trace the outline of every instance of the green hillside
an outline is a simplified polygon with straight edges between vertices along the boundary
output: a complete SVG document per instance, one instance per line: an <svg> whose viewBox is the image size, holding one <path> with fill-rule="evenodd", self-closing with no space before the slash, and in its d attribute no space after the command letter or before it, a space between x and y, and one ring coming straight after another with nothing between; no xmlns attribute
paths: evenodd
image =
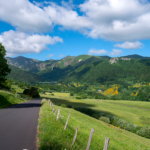
<svg viewBox="0 0 150 150"><path fill-rule="evenodd" d="M118 84L125 81L126 80L130 81L131 80L136 82L139 81L144 81L149 82L150 80L150 59L140 59L122 60L120 57L119 60L115 63L111 64L110 59L104 59L92 57L88 59L77 64L73 66L68 65L70 66L61 69L57 67L54 67L53 70L48 70L41 72L41 76L50 81L60 81L68 83L75 82L87 82L91 84L98 83L103 83Z"/></svg>
<svg viewBox="0 0 150 150"><path fill-rule="evenodd" d="M12 71L10 75L8 75L8 78L20 81L21 82L37 82L44 81L49 82L54 81L67 83L76 82L86 82L90 84L100 83L103 84L107 83L110 84L120 84L123 82L128 81L132 81L130 80L137 82L144 81L149 82L150 80L150 59L147 58L149 57L145 57L137 55L132 55L126 56L119 58L111 58L107 56L100 56L102 57L95 56L85 55L81 55L76 57L70 56L68 56L60 60L54 60L40 61L26 58L22 57L11 58L7 58L9 65L11 62L11 67ZM24 72L24 76L23 71L18 69L18 67L22 68L22 69L30 71L31 73ZM37 73L35 74L31 74L33 73ZM23 75L24 78L22 78Z"/></svg>
<svg viewBox="0 0 150 150"><path fill-rule="evenodd" d="M134 55L130 55L124 56L122 57L129 58L142 59L150 59L150 57L145 57L135 54Z"/></svg>
<svg viewBox="0 0 150 150"><path fill-rule="evenodd" d="M11 72L10 73L7 77L9 79L20 82L25 83L34 83L38 82L43 81L42 78L43 77L41 77L36 74L26 71L14 66L10 65L8 66L11 68Z"/></svg>
<svg viewBox="0 0 150 150"><path fill-rule="evenodd" d="M120 127L116 127L103 122L92 117L90 117L73 109L68 108L64 108L60 106L55 105L55 109L60 109L60 112L61 116L59 120L56 120L56 114L54 113L50 113L53 111L50 107L47 102L43 101L43 104L40 111L39 125L38 128L39 132L38 135L38 142L39 150L45 150L49 149L54 150L68 149L85 150L87 145L89 136L92 128L95 130L92 139L90 146L90 150L103 150L104 146L104 142L106 137L109 137L110 139L108 150L148 150L150 146L149 139L144 138L128 131L120 129ZM79 128L76 141L74 146L71 145L74 137L75 131L78 126ZM68 116L70 111L71 111L71 116L68 123L67 128L65 131L64 128ZM81 102L77 102L73 101L69 104L76 105L80 105L83 103ZM59 99L59 100L61 104L65 102L66 101L62 99ZM55 103L57 103L57 99L55 99L51 100ZM89 107L93 105L91 105L86 105L86 107ZM66 100L67 104L68 100Z"/></svg>
<svg viewBox="0 0 150 150"><path fill-rule="evenodd" d="M0 109L6 107L10 106L14 104L18 104L24 102L25 102L25 101L14 96L14 95L7 92L5 92L0 90Z"/></svg>
<svg viewBox="0 0 150 150"><path fill-rule="evenodd" d="M34 59L30 58L26 58L22 56L21 56L14 58L6 57L8 65L9 64L15 66L21 69L35 73L37 73L43 70L47 70L45 69L50 66L54 63L58 61L54 60L51 60L41 61Z"/></svg>

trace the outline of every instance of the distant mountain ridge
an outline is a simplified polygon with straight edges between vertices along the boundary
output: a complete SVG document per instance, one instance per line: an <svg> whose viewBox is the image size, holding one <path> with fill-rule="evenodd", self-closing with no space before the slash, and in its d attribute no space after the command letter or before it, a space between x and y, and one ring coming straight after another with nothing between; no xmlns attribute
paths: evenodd
<svg viewBox="0 0 150 150"><path fill-rule="evenodd" d="M70 82L74 82L72 81L79 82L85 82L94 83L99 82L97 83L112 82L118 82L120 77L121 79L126 78L133 78L137 80L141 79L145 81L150 81L150 57L145 57L138 55L131 55L119 57L116 57L112 58L108 56L98 56L85 55L81 55L77 56L67 56L60 60L52 60L52 59L44 61L41 61L29 58L22 57L22 56L14 58L8 58L7 56L8 63L9 65L14 66L14 68L12 67L13 77L15 81L15 72L19 74L19 71L15 71L17 67L23 75L21 71L22 69L31 73L30 76L35 76L37 81L51 81ZM12 73L11 73L9 77L10 78Z"/></svg>
<svg viewBox="0 0 150 150"><path fill-rule="evenodd" d="M107 56L98 56L84 55L80 55L78 56L67 56L60 60L53 60L53 59L42 61L30 58L22 57L24 56L19 56L14 58L6 57L8 64L12 65L24 70L36 73L40 72L44 70L51 69L52 71L54 67L57 67L61 69L66 67L70 65L72 66L77 64L78 63L82 61L84 61L91 58L92 56L96 60L97 58L105 60L106 59L111 59L111 57ZM132 55L122 56L122 58L127 58L144 59L149 59L150 57L145 57L136 54Z"/></svg>

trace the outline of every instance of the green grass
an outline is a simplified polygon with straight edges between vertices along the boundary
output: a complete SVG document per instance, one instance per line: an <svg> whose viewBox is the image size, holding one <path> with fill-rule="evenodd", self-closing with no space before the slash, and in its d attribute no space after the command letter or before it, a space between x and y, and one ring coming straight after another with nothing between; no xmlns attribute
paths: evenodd
<svg viewBox="0 0 150 150"><path fill-rule="evenodd" d="M60 93L55 93L55 96L47 95L41 95L41 97L51 98L55 103L60 104L72 105L74 107L84 107L97 110L116 116L125 120L129 122L131 122L137 125L144 126L150 126L150 115L149 117L150 111L150 102L146 102L130 101L126 101L114 100L116 101L110 100L104 100L100 101L95 99L83 99L77 100L72 98L74 97L65 97L61 96L60 98ZM63 96L63 93L62 94Z"/></svg>
<svg viewBox="0 0 150 150"><path fill-rule="evenodd" d="M18 104L24 102L26 101L21 99L20 99L16 97L12 94L8 92L5 92L0 90L0 109L3 108L10 106L14 104Z"/></svg>
<svg viewBox="0 0 150 150"><path fill-rule="evenodd" d="M49 106L46 101L45 103L43 100L43 104L40 110L40 113L38 129L38 140L39 150L64 150L65 148L68 150L74 149L75 150L85 150L86 148L91 129L93 128L95 130L93 136L90 147L91 150L102 150L103 148L104 142L106 137L110 138L109 148L107 149L112 150L150 150L150 144L149 139L144 138L132 133L125 130L123 130L113 126L109 126L105 123L101 121L88 116L77 111L73 109L65 108L64 108L60 106L56 106L54 107L60 109L60 113L63 117L56 121L56 114L51 114L51 110ZM75 132L76 127L78 127L79 125L79 129L76 141L74 146L72 148L71 146ZM71 116L68 123L67 129L64 131L64 126L70 111L72 111Z"/></svg>
<svg viewBox="0 0 150 150"><path fill-rule="evenodd" d="M22 89L16 85L10 85L12 86L10 87L15 89L17 93L23 93L24 89Z"/></svg>

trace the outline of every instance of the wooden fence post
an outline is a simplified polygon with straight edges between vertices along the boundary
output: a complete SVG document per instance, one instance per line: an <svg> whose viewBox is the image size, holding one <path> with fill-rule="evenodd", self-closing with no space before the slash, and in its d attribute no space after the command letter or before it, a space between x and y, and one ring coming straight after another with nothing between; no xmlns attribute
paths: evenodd
<svg viewBox="0 0 150 150"><path fill-rule="evenodd" d="M104 149L102 150L107 150L108 148L109 140L110 140L107 136L105 140Z"/></svg>
<svg viewBox="0 0 150 150"><path fill-rule="evenodd" d="M72 145L74 145L77 135L77 134L79 127L77 127L76 130L75 134Z"/></svg>
<svg viewBox="0 0 150 150"><path fill-rule="evenodd" d="M71 110L68 117L68 118L65 125L64 130L66 130L67 125L71 114Z"/></svg>
<svg viewBox="0 0 150 150"><path fill-rule="evenodd" d="M91 129L91 133L90 134L89 139L86 150L89 150L90 145L94 131L94 129Z"/></svg>
<svg viewBox="0 0 150 150"><path fill-rule="evenodd" d="M60 109L58 109L57 120L59 119L60 111Z"/></svg>
<svg viewBox="0 0 150 150"><path fill-rule="evenodd" d="M54 114L56 114L58 109L56 109Z"/></svg>
<svg viewBox="0 0 150 150"><path fill-rule="evenodd" d="M53 108L52 112L50 113L53 113L55 109Z"/></svg>

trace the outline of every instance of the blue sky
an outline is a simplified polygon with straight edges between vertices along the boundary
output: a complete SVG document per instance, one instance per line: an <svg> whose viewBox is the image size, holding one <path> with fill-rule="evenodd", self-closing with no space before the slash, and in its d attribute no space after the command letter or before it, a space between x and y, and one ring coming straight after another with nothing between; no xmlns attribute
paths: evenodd
<svg viewBox="0 0 150 150"><path fill-rule="evenodd" d="M100 56L107 55L112 57L125 56L125 55L138 54L144 56L150 56L150 7L149 1L145 0L96 0L71 0L67 1L63 0L48 1L38 0L33 1L23 0L11 0L9 4L6 4L3 0L0 3L2 10L0 13L0 41L4 45L7 52L7 56L11 57L22 56L41 60L54 59L60 59L68 55L75 56L86 54Z"/></svg>

